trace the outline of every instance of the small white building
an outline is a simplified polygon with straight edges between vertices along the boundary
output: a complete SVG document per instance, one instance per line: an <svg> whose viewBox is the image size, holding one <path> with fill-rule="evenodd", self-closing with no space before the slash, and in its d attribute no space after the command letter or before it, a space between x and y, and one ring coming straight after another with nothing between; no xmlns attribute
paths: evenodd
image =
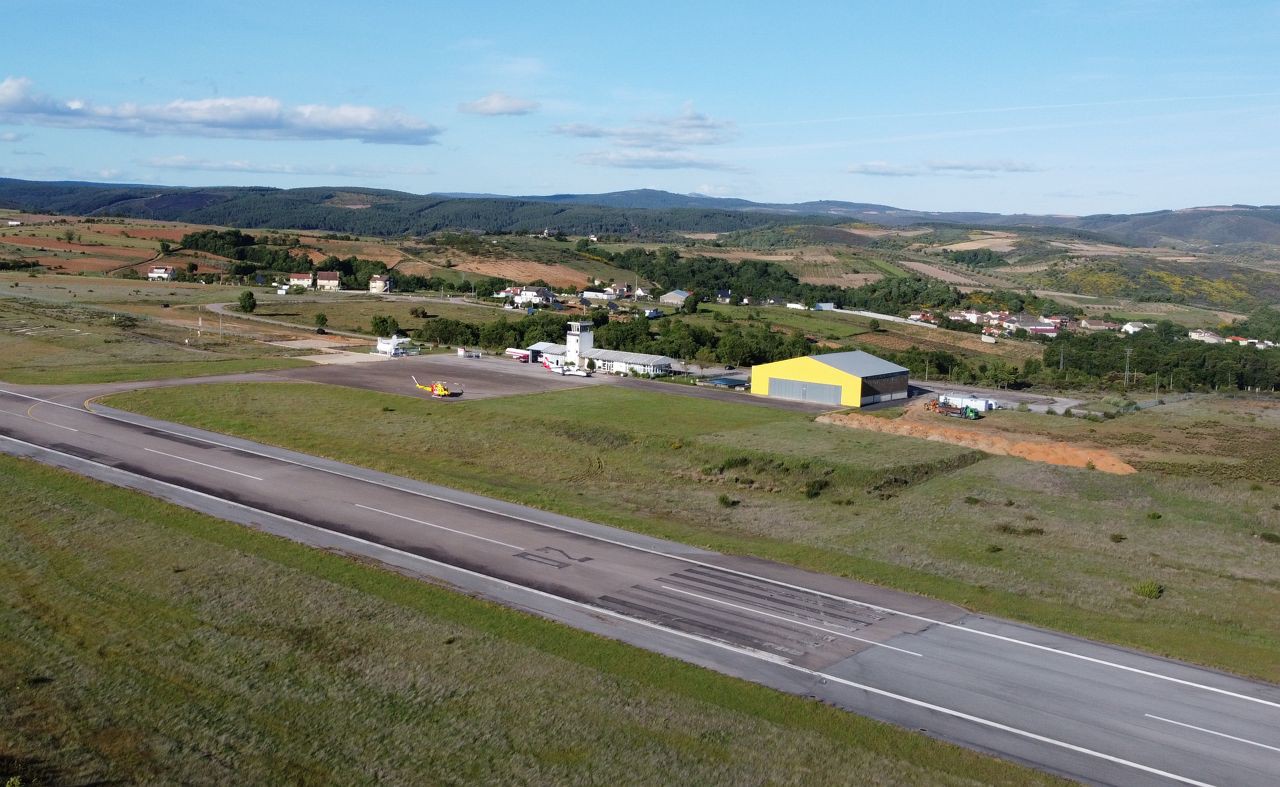
<svg viewBox="0 0 1280 787"><path fill-rule="evenodd" d="M687 291L676 289L663 294L659 299L660 303L672 306L682 306L691 293Z"/></svg>
<svg viewBox="0 0 1280 787"><path fill-rule="evenodd" d="M174 268L170 266L151 266L148 272L148 281L172 281L176 276Z"/></svg>
<svg viewBox="0 0 1280 787"><path fill-rule="evenodd" d="M1212 331L1204 329L1195 329L1188 332L1188 338L1192 340L1212 344L1219 344L1224 342L1224 338Z"/></svg>
<svg viewBox="0 0 1280 787"><path fill-rule="evenodd" d="M316 274L316 289L324 291L338 291L341 285L339 272L335 271L321 271Z"/></svg>
<svg viewBox="0 0 1280 787"><path fill-rule="evenodd" d="M397 357L405 354L405 345L409 344L411 340L407 337L403 336L394 336L390 337L378 337L375 351L379 354L385 355L389 357Z"/></svg>
<svg viewBox="0 0 1280 787"><path fill-rule="evenodd" d="M1120 331L1126 334L1131 335L1135 334L1145 329L1154 327L1155 325L1131 321L1124 324L1120 329Z"/></svg>
<svg viewBox="0 0 1280 787"><path fill-rule="evenodd" d="M617 294L607 289L602 290L592 289L586 289L581 293L581 297L590 301L604 302L616 300Z"/></svg>
<svg viewBox="0 0 1280 787"><path fill-rule="evenodd" d="M313 274L310 272L296 272L288 274L287 285L291 287L297 286L309 289L313 287Z"/></svg>
<svg viewBox="0 0 1280 787"><path fill-rule="evenodd" d="M15 227L22 226L22 222L18 220L7 220L7 227Z"/></svg>
<svg viewBox="0 0 1280 787"><path fill-rule="evenodd" d="M368 288L370 293L387 293L391 291L392 285L392 281L390 277L386 275L374 275L370 277Z"/></svg>
<svg viewBox="0 0 1280 787"><path fill-rule="evenodd" d="M593 347L593 326L591 322L570 322L567 326L566 343L562 345L546 342L539 342L527 348L534 360L540 360L548 369L559 370L567 368L583 370L593 369L600 372L612 374L661 376L670 374L673 361L670 357L642 353L597 349Z"/></svg>

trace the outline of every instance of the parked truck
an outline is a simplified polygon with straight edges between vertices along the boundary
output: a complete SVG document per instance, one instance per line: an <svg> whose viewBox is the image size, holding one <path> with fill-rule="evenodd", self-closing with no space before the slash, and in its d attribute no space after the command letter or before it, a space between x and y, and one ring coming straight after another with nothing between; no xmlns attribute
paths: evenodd
<svg viewBox="0 0 1280 787"><path fill-rule="evenodd" d="M995 400L964 394L940 394L937 401L941 405L964 408L969 407L980 413L998 409L999 405Z"/></svg>

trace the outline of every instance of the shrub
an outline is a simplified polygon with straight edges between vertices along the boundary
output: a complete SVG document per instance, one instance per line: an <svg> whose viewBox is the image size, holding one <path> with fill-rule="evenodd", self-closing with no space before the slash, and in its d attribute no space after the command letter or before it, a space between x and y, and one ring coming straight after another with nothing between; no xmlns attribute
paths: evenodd
<svg viewBox="0 0 1280 787"><path fill-rule="evenodd" d="M1160 599L1166 590L1164 586L1152 580L1146 580L1133 586L1132 590L1136 594L1142 597L1150 599Z"/></svg>
<svg viewBox="0 0 1280 787"><path fill-rule="evenodd" d="M737 456L723 460L719 466L722 471L735 468L744 467L750 464L750 457L744 456Z"/></svg>
<svg viewBox="0 0 1280 787"><path fill-rule="evenodd" d="M1264 532L1259 534L1259 538L1265 542L1270 543L1280 543L1280 535L1272 532Z"/></svg>
<svg viewBox="0 0 1280 787"><path fill-rule="evenodd" d="M739 505L740 501L735 499L730 498L727 494L720 494L718 500L720 505L727 508L731 508Z"/></svg>
<svg viewBox="0 0 1280 787"><path fill-rule="evenodd" d="M1118 533L1112 533L1109 537L1110 541L1118 544L1124 542L1127 538L1124 534Z"/></svg>
<svg viewBox="0 0 1280 787"><path fill-rule="evenodd" d="M1052 407L1047 407L1045 411L1046 415L1057 415L1057 411Z"/></svg>
<svg viewBox="0 0 1280 787"><path fill-rule="evenodd" d="M991 544L986 547L986 552L994 554L1003 551L1002 547L998 545Z"/></svg>
<svg viewBox="0 0 1280 787"><path fill-rule="evenodd" d="M979 498L972 496L967 496L963 499L966 504L973 505L979 504L981 502Z"/></svg>
<svg viewBox="0 0 1280 787"><path fill-rule="evenodd" d="M1147 519L1154 521L1162 519L1162 513L1153 511L1147 514Z"/></svg>
<svg viewBox="0 0 1280 787"><path fill-rule="evenodd" d="M829 481L824 478L811 480L806 486L805 492L805 496L811 499L819 496L821 492L829 486Z"/></svg>

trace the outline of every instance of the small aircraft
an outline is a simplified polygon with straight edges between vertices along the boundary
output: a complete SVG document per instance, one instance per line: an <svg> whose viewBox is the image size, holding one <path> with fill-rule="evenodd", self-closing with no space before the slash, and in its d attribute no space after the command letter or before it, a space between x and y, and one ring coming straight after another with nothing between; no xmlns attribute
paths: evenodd
<svg viewBox="0 0 1280 787"><path fill-rule="evenodd" d="M411 376L416 388L428 392L434 398L448 398L462 395L463 391L459 388L455 389L450 388L450 384L442 381L435 381L429 384L423 384L416 380L416 376Z"/></svg>

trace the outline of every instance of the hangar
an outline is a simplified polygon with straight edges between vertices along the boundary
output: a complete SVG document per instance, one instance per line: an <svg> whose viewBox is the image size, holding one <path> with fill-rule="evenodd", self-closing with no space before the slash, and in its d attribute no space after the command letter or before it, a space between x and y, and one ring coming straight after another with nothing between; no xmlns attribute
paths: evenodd
<svg viewBox="0 0 1280 787"><path fill-rule="evenodd" d="M751 375L751 394L826 404L834 406L858 407L891 400L906 399L908 395L908 369L862 351L851 351L796 358L754 366Z"/></svg>

